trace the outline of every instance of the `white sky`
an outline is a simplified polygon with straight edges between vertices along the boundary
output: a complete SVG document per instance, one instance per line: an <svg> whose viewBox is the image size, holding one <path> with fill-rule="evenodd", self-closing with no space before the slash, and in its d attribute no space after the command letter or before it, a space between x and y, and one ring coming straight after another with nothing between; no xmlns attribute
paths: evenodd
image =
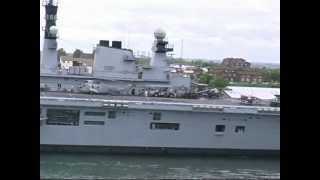
<svg viewBox="0 0 320 180"><path fill-rule="evenodd" d="M60 0L59 2L57 26L59 30L59 46L71 52L78 48L90 53L94 45L101 40L119 40L123 41L124 47L133 49L134 52L139 51L150 52L153 39L153 34L154 30L160 27L166 31L169 43L174 45L176 57L180 57L181 53L181 40L183 40L183 58L190 58L221 59L227 57L238 57L245 58L251 62L259 62L280 63L280 0L89 0ZM40 44L42 48L43 31L41 31L41 27L45 25L44 16L44 8L40 6L41 11L40 22Z"/></svg>

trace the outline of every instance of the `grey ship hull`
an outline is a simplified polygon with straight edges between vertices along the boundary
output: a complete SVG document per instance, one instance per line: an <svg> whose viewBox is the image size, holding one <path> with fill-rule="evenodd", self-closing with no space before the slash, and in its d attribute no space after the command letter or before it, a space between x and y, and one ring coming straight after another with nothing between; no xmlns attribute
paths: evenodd
<svg viewBox="0 0 320 180"><path fill-rule="evenodd" d="M68 126L47 124L44 122L40 127L40 151L85 152L111 153L156 154L207 154L230 155L280 155L280 125L279 108L255 107L240 106L231 101L216 101L176 99L103 96L92 96L76 94L47 93L40 95L42 112L43 113L49 109L68 109L79 110L80 114L79 123L75 126ZM172 123L179 124L179 129L151 129L151 123ZM95 111L102 112L106 112L106 116L96 117L86 116L85 113ZM159 111L162 115L160 120L153 120L151 113ZM216 125L225 125L225 132L215 132ZM112 119L108 119L108 111L116 111L116 117ZM102 121L103 124L88 125L84 121ZM235 132L235 128L240 126L245 127L245 131L242 133Z"/></svg>
<svg viewBox="0 0 320 180"><path fill-rule="evenodd" d="M204 148L185 148L163 147L149 147L117 146L83 146L61 145L49 145L41 144L40 147L40 152L47 152L80 153L88 153L111 154L128 154L151 155L211 155L234 156L264 156L280 157L280 150L265 150L243 149L226 149Z"/></svg>

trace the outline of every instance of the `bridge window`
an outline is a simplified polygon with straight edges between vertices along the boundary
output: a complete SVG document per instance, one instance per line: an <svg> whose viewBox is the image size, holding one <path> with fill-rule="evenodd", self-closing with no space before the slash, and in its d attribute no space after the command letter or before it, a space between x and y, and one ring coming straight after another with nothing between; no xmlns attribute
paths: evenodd
<svg viewBox="0 0 320 180"><path fill-rule="evenodd" d="M150 129L162 129L175 130L179 130L179 123L151 123L150 125Z"/></svg>
<svg viewBox="0 0 320 180"><path fill-rule="evenodd" d="M108 114L108 118L111 119L115 119L116 117L116 111L109 111Z"/></svg>
<svg viewBox="0 0 320 180"><path fill-rule="evenodd" d="M154 112L153 115L153 120L161 120L161 112Z"/></svg>
<svg viewBox="0 0 320 180"><path fill-rule="evenodd" d="M107 114L104 112L88 112L90 111L84 113L86 114L84 115L89 116L104 116Z"/></svg>
<svg viewBox="0 0 320 180"><path fill-rule="evenodd" d="M245 131L245 126L236 126L235 128L235 132L238 133L244 133Z"/></svg>
<svg viewBox="0 0 320 180"><path fill-rule="evenodd" d="M75 110L57 109L48 109L47 112L47 124L50 125L63 125L78 126L79 124L80 111L79 110Z"/></svg>
<svg viewBox="0 0 320 180"><path fill-rule="evenodd" d="M219 132L220 133L225 132L225 125L216 125L215 130L215 132Z"/></svg>

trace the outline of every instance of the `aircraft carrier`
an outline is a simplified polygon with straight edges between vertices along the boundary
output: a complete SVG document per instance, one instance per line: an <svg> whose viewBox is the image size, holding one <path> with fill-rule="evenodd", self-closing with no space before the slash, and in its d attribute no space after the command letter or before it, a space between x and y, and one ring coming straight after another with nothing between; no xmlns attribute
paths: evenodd
<svg viewBox="0 0 320 180"><path fill-rule="evenodd" d="M221 154L242 154L279 155L280 149L280 107L271 107L267 104L261 104L254 106L242 105L239 100L222 98L223 99L185 99L192 91L191 78L170 71L167 52L173 51L165 40L166 34L163 30L157 29L154 33L154 40L152 48L153 54L150 65L142 66L136 65L132 50L122 48L121 41L113 41L111 47L108 40L101 40L96 46L94 56L94 63L92 73L88 73L86 66L74 66L67 70L59 68L57 50L57 29L56 24L58 4L52 0L43 2L46 12L46 23L43 49L41 54L40 69L40 151L102 152L107 153L174 153L181 154L190 153Z"/></svg>

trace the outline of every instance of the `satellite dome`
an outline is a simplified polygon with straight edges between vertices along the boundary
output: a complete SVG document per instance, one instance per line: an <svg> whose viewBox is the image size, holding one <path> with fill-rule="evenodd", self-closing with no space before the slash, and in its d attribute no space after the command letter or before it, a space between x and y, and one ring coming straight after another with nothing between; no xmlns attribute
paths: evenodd
<svg viewBox="0 0 320 180"><path fill-rule="evenodd" d="M166 33L163 29L159 28L154 32L154 34L155 38L160 39L164 39L166 37Z"/></svg>
<svg viewBox="0 0 320 180"><path fill-rule="evenodd" d="M59 30L55 27L57 26L51 26L49 30L52 35L56 35L58 31Z"/></svg>

